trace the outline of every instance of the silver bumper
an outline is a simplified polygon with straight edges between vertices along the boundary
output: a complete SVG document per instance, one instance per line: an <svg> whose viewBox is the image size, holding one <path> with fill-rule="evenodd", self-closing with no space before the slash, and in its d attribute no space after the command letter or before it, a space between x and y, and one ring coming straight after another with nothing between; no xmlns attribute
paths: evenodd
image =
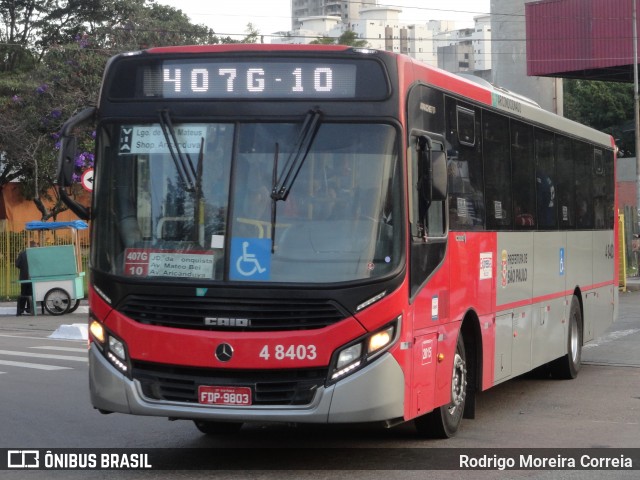
<svg viewBox="0 0 640 480"><path fill-rule="evenodd" d="M327 388L320 386L311 404L302 406L285 406L219 407L176 402L160 401L143 397L139 382L125 377L110 364L93 344L89 352L89 369L91 401L95 408L107 411L140 415L169 417L174 418L247 422L343 423L379 421L404 417L404 401L405 383L403 371L393 356L387 353L362 370Z"/></svg>

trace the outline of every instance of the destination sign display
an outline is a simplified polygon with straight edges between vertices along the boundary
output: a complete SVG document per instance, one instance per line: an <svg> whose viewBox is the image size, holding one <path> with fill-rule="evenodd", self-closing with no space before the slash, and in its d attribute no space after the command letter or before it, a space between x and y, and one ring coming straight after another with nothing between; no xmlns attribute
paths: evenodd
<svg viewBox="0 0 640 480"><path fill-rule="evenodd" d="M366 58L340 59L320 59L313 57L266 57L236 58L186 55L179 57L165 58L161 55L151 59L132 58L122 60L114 66L110 78L111 85L107 90L111 99L124 99L217 100L268 100L272 99L293 100L299 99L352 100L385 100L390 93L388 78L382 64L374 59Z"/></svg>

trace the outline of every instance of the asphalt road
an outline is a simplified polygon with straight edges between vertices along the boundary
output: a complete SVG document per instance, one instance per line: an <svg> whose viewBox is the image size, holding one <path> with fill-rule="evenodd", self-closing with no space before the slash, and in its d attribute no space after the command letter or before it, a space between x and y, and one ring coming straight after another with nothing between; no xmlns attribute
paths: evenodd
<svg viewBox="0 0 640 480"><path fill-rule="evenodd" d="M2 478L208 478L212 475L222 478L340 478L339 472L319 469L300 471L260 470L250 474L251 469L265 465L249 455L267 448L283 449L304 448L325 456L332 452L356 452L357 470L349 475L358 478L495 478L497 472L428 472L410 467L416 451L431 455L439 449L518 448L577 448L589 452L601 448L640 448L640 292L621 293L619 319L606 333L583 350L583 367L577 379L569 381L543 380L526 375L479 394L476 420L465 420L458 435L446 442L418 439L410 423L389 430L370 425L349 426L251 425L232 436L208 437L198 432L191 422L122 415L101 415L91 407L89 400L85 340L64 340L48 338L59 326L86 323L86 312L57 317L48 315L32 317L0 316L0 448L76 448L170 448L168 456L178 462L189 449L205 449L197 452L218 452L220 448L246 449L249 458L240 460L235 470L220 472L15 472L0 472ZM510 471L504 478L635 478L638 472L564 471ZM409 452L406 467L395 470L369 471L362 466L362 448L384 460L386 452ZM338 455L334 460L328 456L326 465L340 466Z"/></svg>

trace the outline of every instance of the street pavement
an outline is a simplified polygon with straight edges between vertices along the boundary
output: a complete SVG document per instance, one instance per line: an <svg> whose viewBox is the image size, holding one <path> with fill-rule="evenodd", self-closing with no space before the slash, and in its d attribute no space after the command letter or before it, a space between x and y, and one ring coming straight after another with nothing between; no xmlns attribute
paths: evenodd
<svg viewBox="0 0 640 480"><path fill-rule="evenodd" d="M44 313L39 309L36 315L28 315L16 316L16 302L4 302L0 303L0 332L4 334L18 335L22 334L32 336L72 340L87 339L88 306L84 300L74 313L56 316Z"/></svg>

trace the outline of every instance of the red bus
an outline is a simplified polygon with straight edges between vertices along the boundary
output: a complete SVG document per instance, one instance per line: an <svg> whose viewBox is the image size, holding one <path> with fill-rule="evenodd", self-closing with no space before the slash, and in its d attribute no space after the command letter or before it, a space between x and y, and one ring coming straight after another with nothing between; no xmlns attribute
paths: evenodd
<svg viewBox="0 0 640 480"><path fill-rule="evenodd" d="M69 120L65 126L59 180L63 193L71 178L75 151L74 129L92 121L97 123L94 195L90 212L68 201L79 214L90 217L92 226L90 281L90 391L92 404L101 411L192 420L205 433L230 432L249 422L339 423L378 422L390 426L413 420L420 434L438 437L454 436L463 417L473 418L477 393L534 369L562 378L575 378L581 366L581 348L613 322L618 310L614 148L611 137L547 112L522 97L423 65L408 57L387 52L336 46L221 45L159 48L114 57L107 65L98 105Z"/></svg>

